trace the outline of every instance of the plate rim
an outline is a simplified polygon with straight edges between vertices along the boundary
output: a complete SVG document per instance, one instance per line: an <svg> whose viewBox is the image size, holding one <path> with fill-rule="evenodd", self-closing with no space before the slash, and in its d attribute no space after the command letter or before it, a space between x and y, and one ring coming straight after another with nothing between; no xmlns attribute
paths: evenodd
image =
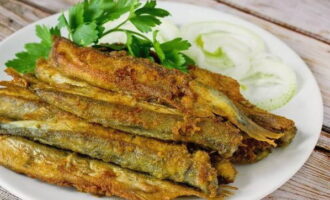
<svg viewBox="0 0 330 200"><path fill-rule="evenodd" d="M304 165L310 157L313 152L313 150L317 143L321 133L324 117L324 107L323 100L320 88L318 83L315 77L307 63L303 61L299 54L283 41L272 33L258 25L247 20L241 17L212 7L201 5L197 5L190 3L179 2L165 1L158 1L160 7L165 4L169 4L194 7L194 9L203 9L215 11L234 19L245 23L251 25L255 28L267 33L268 34L279 43L282 45L284 45L298 57L300 61L304 63L307 69L308 73L310 73L313 83L317 88L317 101L319 101L320 111L321 124L318 130L318 134L314 136L312 144L309 148L310 148L308 156L306 154L305 159L301 160L298 166L294 168L288 177L281 179L276 186L272 189L256 197L257 199L261 199L274 192L292 178ZM62 13L56 13L36 21L23 27L17 31L13 33L0 42L0 49L8 41L16 37L16 35L20 33L25 31L25 30L38 24L42 24L50 19L60 15ZM22 199L40 200L20 191L14 187L13 187L4 180L0 179L0 186L16 196Z"/></svg>

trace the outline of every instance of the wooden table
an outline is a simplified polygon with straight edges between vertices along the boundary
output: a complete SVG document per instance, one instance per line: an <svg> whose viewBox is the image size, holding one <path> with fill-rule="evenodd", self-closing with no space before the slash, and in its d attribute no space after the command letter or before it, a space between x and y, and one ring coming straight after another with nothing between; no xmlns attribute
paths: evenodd
<svg viewBox="0 0 330 200"><path fill-rule="evenodd" d="M279 189L265 198L266 199L296 200L311 199L319 200L324 199L330 199L330 164L329 160L330 152L330 1L324 0L171 0L178 2L184 2L209 7L229 13L243 18L264 28L283 40L301 56L309 66L317 80L322 92L325 110L323 127L319 141L310 158L294 177ZM0 0L0 41L12 34L17 30L35 21L68 8L75 0ZM0 187L0 199L7 200L18 199Z"/></svg>

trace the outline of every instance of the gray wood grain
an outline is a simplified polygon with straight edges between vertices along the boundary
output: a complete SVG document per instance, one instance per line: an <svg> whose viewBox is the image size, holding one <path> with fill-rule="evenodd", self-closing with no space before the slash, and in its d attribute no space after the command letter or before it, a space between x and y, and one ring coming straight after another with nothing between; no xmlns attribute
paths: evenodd
<svg viewBox="0 0 330 200"><path fill-rule="evenodd" d="M0 186L0 200L19 200L21 199L13 195Z"/></svg>
<svg viewBox="0 0 330 200"><path fill-rule="evenodd" d="M243 10L233 8L225 4L217 3L216 0L170 0L191 3L201 6L206 6L236 15L246 19L268 30L283 40L290 46L307 62L314 74L321 88L323 95L325 107L325 125L330 127L330 67L329 63L330 53L330 46L323 42L307 35L295 30L272 23L271 20L265 20L259 17L250 14L244 10L256 10L261 12L259 7L253 7L253 0L243 3ZM301 170L289 181L279 189L264 199L298 200L317 199L330 199L330 175L329 133L323 131L320 138L316 149ZM45 17L51 14L65 9L76 0L0 0L0 41L17 30L37 20ZM294 15L300 12L291 12L286 8L281 10L273 10L267 12L267 16L272 17L274 16L276 20L286 20L285 15ZM0 200L17 200L18 199L0 187ZM282 19L280 15L275 15L274 12L285 12ZM275 2L278 7L278 3L286 6L285 1L280 3L268 0L267 2ZM305 30L305 25L294 24ZM314 13L310 17L315 17L319 16ZM313 7L313 4L308 5Z"/></svg>
<svg viewBox="0 0 330 200"><path fill-rule="evenodd" d="M291 0L289 1L281 0L218 0L217 1L225 3L236 8L244 10L249 13L289 28L310 36L314 38L325 42L330 43L330 1L324 0Z"/></svg>

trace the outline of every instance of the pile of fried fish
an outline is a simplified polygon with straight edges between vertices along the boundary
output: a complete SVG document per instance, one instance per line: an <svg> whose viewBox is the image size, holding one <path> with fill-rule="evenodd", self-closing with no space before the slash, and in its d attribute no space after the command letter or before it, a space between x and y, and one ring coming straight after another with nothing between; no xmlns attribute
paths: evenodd
<svg viewBox="0 0 330 200"><path fill-rule="evenodd" d="M149 59L135 58L122 51L105 52L89 47L79 47L66 39L58 37L55 41L49 59L40 59L33 74L20 74L8 67L6 72L14 78L10 81L2 81L0 91L0 164L17 172L54 184L73 187L78 190L100 196L110 196L114 195L131 200L169 200L181 196L196 196L206 199L222 199L231 193L231 187L224 185L234 181L236 173L233 163L244 164L253 163L264 158L275 148L289 144L295 136L296 129L293 121L267 112L256 107L243 98L239 90L239 85L234 79L191 66L188 73L163 67Z"/></svg>

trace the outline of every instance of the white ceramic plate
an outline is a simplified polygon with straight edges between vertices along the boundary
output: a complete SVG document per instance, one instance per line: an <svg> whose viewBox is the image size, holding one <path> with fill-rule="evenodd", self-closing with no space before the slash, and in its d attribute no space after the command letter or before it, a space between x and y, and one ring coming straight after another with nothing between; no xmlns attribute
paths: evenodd
<svg viewBox="0 0 330 200"><path fill-rule="evenodd" d="M231 15L226 14L215 10L184 4L165 2L159 2L159 6L169 10L172 14L171 20L178 24L209 20L222 20L238 24L250 29L261 36L267 44L270 51L284 60L296 73L298 81L298 88L297 95L284 107L275 111L275 113L293 119L296 123L298 129L298 133L292 144L286 148L274 151L270 156L260 162L250 165L237 167L239 172L237 179L233 185L240 189L229 199L234 200L251 200L260 199L274 191L291 178L303 165L310 155L318 139L321 129L323 116L323 110L320 92L317 84L312 74L305 63L284 43L268 32L248 22ZM25 200L98 200L99 198L70 189L50 185L15 173L4 168L0 167L0 185L19 197ZM58 15L54 15L39 21L26 27L9 37L0 44L0 66L2 67L0 74L0 79L8 79L8 76L3 73L4 63L13 57L15 53L21 51L24 43L35 41L37 39L34 33L35 25L38 24L55 25ZM119 199L117 198L107 198L110 199Z"/></svg>

